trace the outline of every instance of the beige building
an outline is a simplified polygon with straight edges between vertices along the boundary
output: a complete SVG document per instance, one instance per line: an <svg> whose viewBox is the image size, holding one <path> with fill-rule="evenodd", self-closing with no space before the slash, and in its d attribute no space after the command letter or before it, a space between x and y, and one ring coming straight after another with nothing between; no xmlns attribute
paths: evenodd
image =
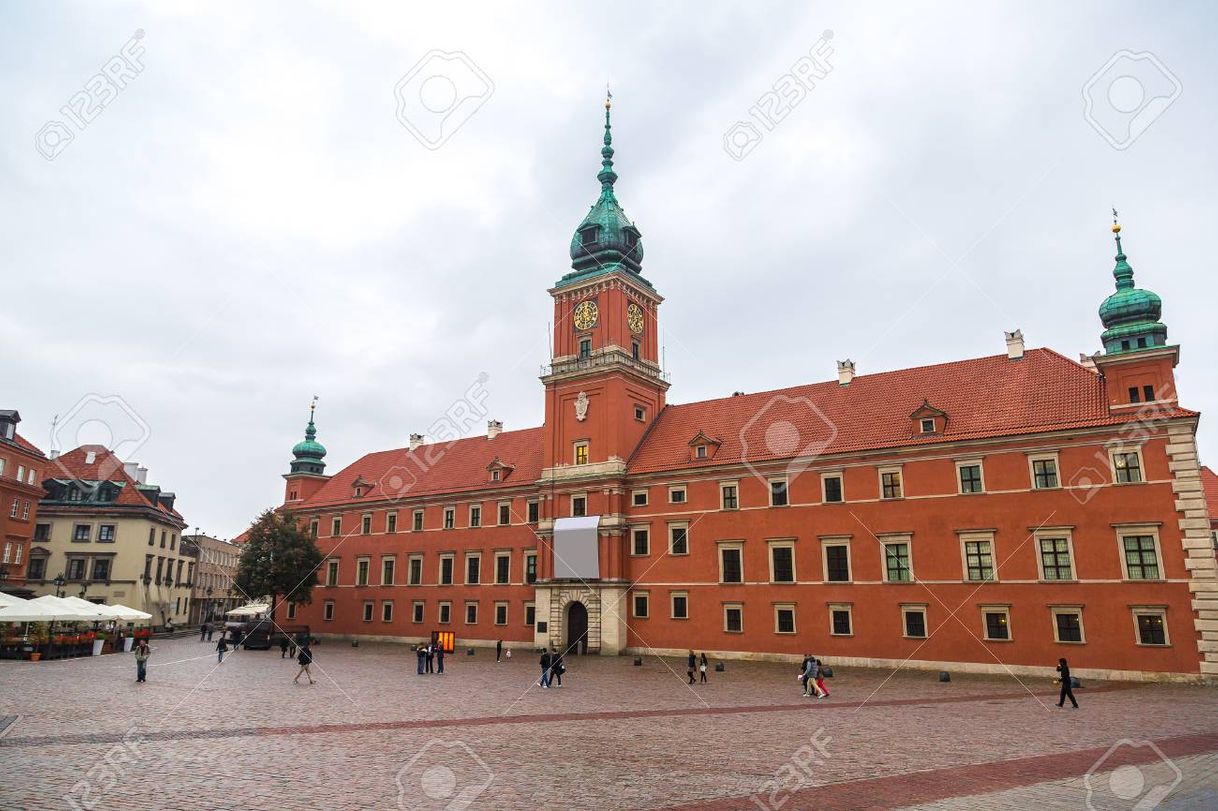
<svg viewBox="0 0 1218 811"><path fill-rule="evenodd" d="M200 624L206 621L222 620L225 612L247 602L234 584L242 548L232 542L197 533L182 536L181 543L184 552L195 560L189 624Z"/></svg>
<svg viewBox="0 0 1218 811"><path fill-rule="evenodd" d="M101 445L86 445L49 460L43 481L46 497L40 502L28 567L27 584L36 594L74 595L109 604L119 603L151 613L153 625L187 625L196 561L181 550L181 530L187 525L175 508L175 495L147 482L147 469L121 460Z"/></svg>

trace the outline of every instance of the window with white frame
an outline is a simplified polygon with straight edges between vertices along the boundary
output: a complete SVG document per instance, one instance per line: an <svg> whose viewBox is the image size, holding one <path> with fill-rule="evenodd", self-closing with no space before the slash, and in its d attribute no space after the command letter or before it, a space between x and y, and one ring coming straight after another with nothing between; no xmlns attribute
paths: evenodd
<svg viewBox="0 0 1218 811"><path fill-rule="evenodd" d="M478 623L478 603L473 601L467 601L465 604L465 624L472 625Z"/></svg>
<svg viewBox="0 0 1218 811"><path fill-rule="evenodd" d="M912 571L910 545L908 540L883 541L882 546L884 561L884 582L912 582Z"/></svg>
<svg viewBox="0 0 1218 811"><path fill-rule="evenodd" d="M500 502L498 505L498 525L503 526L510 525L511 521L511 502Z"/></svg>
<svg viewBox="0 0 1218 811"><path fill-rule="evenodd" d="M720 583L731 584L744 583L743 564L743 546L741 542L719 542Z"/></svg>
<svg viewBox="0 0 1218 811"><path fill-rule="evenodd" d="M570 500L572 517L582 517L587 515L587 496L584 494L573 494Z"/></svg>
<svg viewBox="0 0 1218 811"><path fill-rule="evenodd" d="M689 554L688 523L668 524L669 542L669 554L674 555L685 555Z"/></svg>
<svg viewBox="0 0 1218 811"><path fill-rule="evenodd" d="M362 557L356 559L356 581L355 585L360 586L367 586L369 581L370 558Z"/></svg>
<svg viewBox="0 0 1218 811"><path fill-rule="evenodd" d="M648 490L644 489L638 489L632 491L631 497L632 501L632 506L639 507L648 505Z"/></svg>
<svg viewBox="0 0 1218 811"><path fill-rule="evenodd" d="M739 508L738 489L738 482L720 482L721 510L735 510Z"/></svg>
<svg viewBox="0 0 1218 811"><path fill-rule="evenodd" d="M649 528L645 527L636 527L631 529L631 554L635 556L646 556L650 554L649 533Z"/></svg>
<svg viewBox="0 0 1218 811"><path fill-rule="evenodd" d="M508 603L504 602L496 602L494 606L494 624L500 626L504 626L508 624Z"/></svg>
<svg viewBox="0 0 1218 811"><path fill-rule="evenodd" d="M412 623L424 623L424 601L412 601Z"/></svg>
<svg viewBox="0 0 1218 811"><path fill-rule="evenodd" d="M1050 530L1036 532L1036 540L1041 579L1048 581L1068 581L1074 579L1074 572L1071 537L1069 531L1057 530Z"/></svg>
<svg viewBox="0 0 1218 811"><path fill-rule="evenodd" d="M796 634L796 613L794 604L777 604L774 606L775 616L775 633L780 634Z"/></svg>
<svg viewBox="0 0 1218 811"><path fill-rule="evenodd" d="M669 488L669 502L673 504L682 504L686 503L686 487L683 485L679 486L673 486Z"/></svg>
<svg viewBox="0 0 1218 811"><path fill-rule="evenodd" d="M1136 606L1131 609L1134 622L1136 644L1140 646L1153 646L1160 647L1169 646L1170 642L1166 620L1166 607L1158 606L1150 606L1140 607Z"/></svg>
<svg viewBox="0 0 1218 811"><path fill-rule="evenodd" d="M826 473L821 476L822 492L822 500L826 503L839 503L844 501L843 475L840 473Z"/></svg>
<svg viewBox="0 0 1218 811"><path fill-rule="evenodd" d="M524 607L525 626L531 628L535 626L536 620L536 613L535 604L531 602L527 602Z"/></svg>
<svg viewBox="0 0 1218 811"><path fill-rule="evenodd" d="M386 513L386 534L394 534L397 530L397 513L394 511L390 511Z"/></svg>
<svg viewBox="0 0 1218 811"><path fill-rule="evenodd" d="M469 510L469 527L473 528L477 528L481 526L481 514L482 510L481 505L470 505Z"/></svg>
<svg viewBox="0 0 1218 811"><path fill-rule="evenodd" d="M393 601L389 600L384 600L381 605L382 609L382 622L389 623L393 621Z"/></svg>
<svg viewBox="0 0 1218 811"><path fill-rule="evenodd" d="M830 603L829 607L830 633L834 636L853 636L852 611L852 604L846 603Z"/></svg>
<svg viewBox="0 0 1218 811"><path fill-rule="evenodd" d="M455 507L445 507L443 510L443 529L453 529L455 525Z"/></svg>
<svg viewBox="0 0 1218 811"><path fill-rule="evenodd" d="M412 531L422 531L424 528L424 509L417 509L412 512Z"/></svg>
<svg viewBox="0 0 1218 811"><path fill-rule="evenodd" d="M849 538L822 538L823 577L826 582L850 582L851 578L850 547Z"/></svg>
<svg viewBox="0 0 1218 811"><path fill-rule="evenodd" d="M1010 641L1011 637L1010 622L1010 606L982 606L981 610L984 639L988 641Z"/></svg>
<svg viewBox="0 0 1218 811"><path fill-rule="evenodd" d="M795 540L786 539L768 541L770 572L770 581L774 583L796 583L795 558Z"/></svg>
<svg viewBox="0 0 1218 811"><path fill-rule="evenodd" d="M361 534L366 535L371 534L372 514L364 514L361 518Z"/></svg>
<svg viewBox="0 0 1218 811"><path fill-rule="evenodd" d="M1055 642L1060 643L1081 644L1085 642L1082 618L1082 606L1050 606L1053 623Z"/></svg>
<svg viewBox="0 0 1218 811"><path fill-rule="evenodd" d="M339 560L335 559L331 559L327 561L327 567L326 586L338 586L339 566Z"/></svg>
<svg viewBox="0 0 1218 811"><path fill-rule="evenodd" d="M534 584L537 579L537 556L536 552L526 552L524 557L525 565L525 584L530 585Z"/></svg>
<svg viewBox="0 0 1218 811"><path fill-rule="evenodd" d="M579 465L587 464L589 460L589 443L586 441L579 441L574 443L574 464Z"/></svg>
<svg viewBox="0 0 1218 811"><path fill-rule="evenodd" d="M1114 481L1119 484L1138 483L1144 481L1142 469L1141 455L1140 450L1115 450L1111 453Z"/></svg>
<svg viewBox="0 0 1218 811"><path fill-rule="evenodd" d="M342 535L341 516L333 516L331 523L331 535L335 537Z"/></svg>
<svg viewBox="0 0 1218 811"><path fill-rule="evenodd" d="M381 585L392 586L394 583L396 562L394 557L388 556L382 558Z"/></svg>
<svg viewBox="0 0 1218 811"><path fill-rule="evenodd" d="M688 593L683 591L670 592L670 617L673 619L688 619L689 615L688 598Z"/></svg>
<svg viewBox="0 0 1218 811"><path fill-rule="evenodd" d="M412 554L408 559L408 585L420 585L422 581L423 559L423 555L419 554Z"/></svg>
<svg viewBox="0 0 1218 811"><path fill-rule="evenodd" d="M961 538L965 580L972 582L983 582L996 580L993 558L993 537L989 534L962 534Z"/></svg>
<svg viewBox="0 0 1218 811"><path fill-rule="evenodd" d="M439 624L451 624L451 614L452 606L450 601L441 601L438 605L438 620Z"/></svg>
<svg viewBox="0 0 1218 811"><path fill-rule="evenodd" d="M1060 480L1058 466L1058 458L1056 454L1029 456L1029 461L1031 473L1031 480L1033 489L1054 489L1060 487Z"/></svg>
<svg viewBox="0 0 1218 811"><path fill-rule="evenodd" d="M331 599L323 602L323 619L326 621L331 621L334 619L335 607L335 603Z"/></svg>
<svg viewBox="0 0 1218 811"><path fill-rule="evenodd" d="M984 492L982 465L980 460L956 462L957 476L960 494L972 494Z"/></svg>
<svg viewBox="0 0 1218 811"><path fill-rule="evenodd" d="M1152 527L1121 530L1118 534L1121 546L1123 571L1127 580L1158 580L1162 578L1158 545L1157 530Z"/></svg>
<svg viewBox="0 0 1218 811"><path fill-rule="evenodd" d="M903 497L903 493L901 472L901 468L888 468L879 470L882 499L899 499Z"/></svg>
<svg viewBox="0 0 1218 811"><path fill-rule="evenodd" d="M441 585L452 585L454 579L455 555L450 553L440 555L439 560L439 572L438 583Z"/></svg>
<svg viewBox="0 0 1218 811"><path fill-rule="evenodd" d="M788 482L786 478L770 479L768 483L769 488L770 506L788 506L789 502L788 491Z"/></svg>
<svg viewBox="0 0 1218 811"><path fill-rule="evenodd" d="M632 593L632 614L635 618L644 619L649 617L649 592L641 591Z"/></svg>
<svg viewBox="0 0 1218 811"><path fill-rule="evenodd" d="M536 524L539 520L539 502L536 500L530 500L526 502L527 516L527 522Z"/></svg>
<svg viewBox="0 0 1218 811"><path fill-rule="evenodd" d="M926 638L928 634L927 623L927 604L903 604L901 608L903 631L903 637L917 639Z"/></svg>
<svg viewBox="0 0 1218 811"><path fill-rule="evenodd" d="M466 562L466 574L465 583L468 585L476 585L480 583L480 573L481 553L467 553L465 558Z"/></svg>
<svg viewBox="0 0 1218 811"><path fill-rule="evenodd" d="M495 571L494 575L496 584L508 584L510 581L510 568L511 552L497 552L495 555Z"/></svg>
<svg viewBox="0 0 1218 811"><path fill-rule="evenodd" d="M739 603L728 603L723 605L724 627L724 631L728 633L743 633L743 605Z"/></svg>

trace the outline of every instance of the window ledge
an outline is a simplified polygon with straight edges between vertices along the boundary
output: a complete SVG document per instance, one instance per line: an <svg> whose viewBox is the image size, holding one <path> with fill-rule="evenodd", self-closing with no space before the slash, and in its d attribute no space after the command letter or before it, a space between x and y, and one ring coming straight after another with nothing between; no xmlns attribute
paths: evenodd
<svg viewBox="0 0 1218 811"><path fill-rule="evenodd" d="M1087 644L1085 640L1076 641L1064 640L1055 640L1055 644L1068 645L1072 645L1076 646L1083 645Z"/></svg>
<svg viewBox="0 0 1218 811"><path fill-rule="evenodd" d="M982 640L986 642L1003 643L1012 643L1014 640L1010 638L1003 639L993 638L989 638L987 637Z"/></svg>

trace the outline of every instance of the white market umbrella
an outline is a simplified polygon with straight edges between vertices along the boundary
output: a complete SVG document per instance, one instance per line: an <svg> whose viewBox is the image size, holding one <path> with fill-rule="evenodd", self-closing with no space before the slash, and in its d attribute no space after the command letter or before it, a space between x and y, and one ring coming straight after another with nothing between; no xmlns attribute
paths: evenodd
<svg viewBox="0 0 1218 811"><path fill-rule="evenodd" d="M152 614L135 609L119 604L107 607L114 618L125 621L131 622L151 619Z"/></svg>
<svg viewBox="0 0 1218 811"><path fill-rule="evenodd" d="M61 598L63 602L68 603L85 613L93 612L97 620L107 620L115 618L108 606L101 604L90 602L75 596L70 596Z"/></svg>
<svg viewBox="0 0 1218 811"><path fill-rule="evenodd" d="M29 601L0 591L0 608L18 605L22 605L27 603Z"/></svg>
<svg viewBox="0 0 1218 811"><path fill-rule="evenodd" d="M24 605L11 605L0 608L0 623L16 622L49 622L59 619L60 611L32 600L23 601Z"/></svg>
<svg viewBox="0 0 1218 811"><path fill-rule="evenodd" d="M267 613L270 609L269 604L263 603L253 603L230 610L226 612L226 616L248 616Z"/></svg>
<svg viewBox="0 0 1218 811"><path fill-rule="evenodd" d="M82 609L63 598L59 598L52 595L45 595L28 601L32 604L36 604L52 610L54 614L53 619L63 621L91 621L103 619L101 615L91 603L89 609Z"/></svg>

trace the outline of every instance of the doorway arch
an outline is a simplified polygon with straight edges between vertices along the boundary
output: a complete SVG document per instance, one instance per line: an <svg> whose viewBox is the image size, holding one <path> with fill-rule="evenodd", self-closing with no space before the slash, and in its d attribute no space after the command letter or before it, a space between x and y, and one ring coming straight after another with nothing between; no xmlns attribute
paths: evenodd
<svg viewBox="0 0 1218 811"><path fill-rule="evenodd" d="M565 624L566 632L565 649L568 654L586 654L588 649L588 609L581 601L575 600L569 603L566 610L567 615Z"/></svg>

